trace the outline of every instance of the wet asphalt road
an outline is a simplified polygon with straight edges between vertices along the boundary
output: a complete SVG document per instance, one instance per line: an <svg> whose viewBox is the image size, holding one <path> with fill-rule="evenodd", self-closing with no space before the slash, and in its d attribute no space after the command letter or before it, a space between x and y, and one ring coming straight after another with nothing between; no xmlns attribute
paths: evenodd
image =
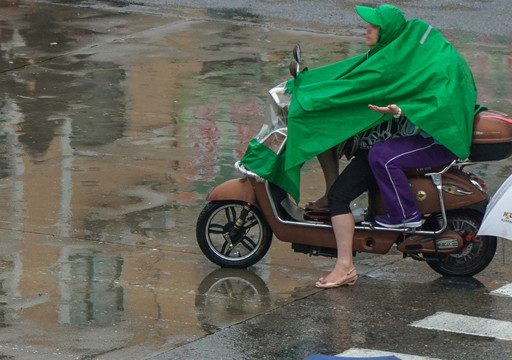
<svg viewBox="0 0 512 360"><path fill-rule="evenodd" d="M310 68L363 52L363 24L354 15L352 1L309 1L192 2L168 1L130 4L99 2L48 3L0 1L0 104L2 144L0 148L0 232L2 236L0 262L0 359L301 359L313 353L337 354L349 349L370 349L442 359L511 359L512 344L505 340L415 328L411 324L439 311L512 321L512 299L490 294L511 281L510 261L511 245L503 240L490 267L471 280L442 279L426 266L393 252L385 256L358 256L355 261L362 278L354 288L318 292L311 284L332 267L333 260L294 254L288 245L275 240L267 257L251 269L239 271L220 269L206 260L195 244L195 220L204 203L204 197L212 186L236 175L232 167L262 123L267 89L288 78L286 69L292 45L300 41ZM408 1L403 7L407 16L423 18L438 27L461 51L474 70L482 104L512 114L511 28L506 21L512 12L506 0L488 2L470 1ZM486 179L492 193L511 172L510 160L476 166L477 173ZM318 168L307 164L303 181L304 202L317 196Z"/></svg>
<svg viewBox="0 0 512 360"><path fill-rule="evenodd" d="M241 0L237 1L225 0L197 0L193 1L181 0L152 0L142 1L120 0L119 3L130 4L145 4L147 9L162 6L177 6L187 8L203 9L207 8L212 12L222 12L230 15L235 20L245 19L255 23L264 22L272 24L278 24L284 21L298 27L302 26L314 31L325 31L325 26L335 32L345 32L350 33L354 26L361 26L361 21L354 10L354 5L375 6L383 4L392 4L398 6L404 13L407 18L419 18L440 29L463 31L488 35L501 35L510 36L512 32L510 24L510 2L506 0L479 1L471 0L431 0L427 2L419 0L401 1L381 1L335 0L320 1L304 0Z"/></svg>

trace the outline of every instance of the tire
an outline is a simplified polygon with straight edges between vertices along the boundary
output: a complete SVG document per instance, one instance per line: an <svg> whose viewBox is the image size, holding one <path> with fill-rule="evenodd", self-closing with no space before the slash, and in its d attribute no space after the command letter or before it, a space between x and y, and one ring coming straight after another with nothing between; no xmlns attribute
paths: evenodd
<svg viewBox="0 0 512 360"><path fill-rule="evenodd" d="M230 201L215 201L208 203L199 215L196 227L196 236L198 244L204 255L214 263L222 267L231 268L245 268L255 264L265 256L271 244L273 234L267 222L259 209L251 205L251 209L241 230L241 234L236 239L232 239L234 247L230 248L229 244L224 238L223 234L234 229L235 224L241 211L246 203L241 201L232 200Z"/></svg>
<svg viewBox="0 0 512 360"><path fill-rule="evenodd" d="M477 274L486 268L492 260L496 250L497 242L497 238L492 236L481 236L477 237L476 234L481 224L483 214L470 210L465 211L459 211L447 214L447 228L456 231L462 236L464 243L463 249L459 253L438 255L433 254L425 255L428 265L435 271L444 276L472 276Z"/></svg>

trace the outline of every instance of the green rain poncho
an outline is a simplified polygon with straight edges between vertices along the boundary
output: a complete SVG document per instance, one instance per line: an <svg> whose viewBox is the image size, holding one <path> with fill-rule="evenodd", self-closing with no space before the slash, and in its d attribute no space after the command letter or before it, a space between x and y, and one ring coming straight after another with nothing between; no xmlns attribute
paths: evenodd
<svg viewBox="0 0 512 360"><path fill-rule="evenodd" d="M368 104L383 106L397 103L410 120L462 159L468 158L472 134L472 126L476 103L477 92L471 71L462 56L440 33L425 22L415 19L406 22L401 12L395 6L383 5L373 11L376 21L371 23L380 26L379 43L366 54L312 70L303 70L295 80L288 81L287 88L293 95L288 114L288 132L286 150L281 156L274 156L255 141L251 142L241 164L284 189L298 202L300 198L300 169L304 162L358 133L390 118L369 109ZM366 19L361 12L361 6L357 11Z"/></svg>

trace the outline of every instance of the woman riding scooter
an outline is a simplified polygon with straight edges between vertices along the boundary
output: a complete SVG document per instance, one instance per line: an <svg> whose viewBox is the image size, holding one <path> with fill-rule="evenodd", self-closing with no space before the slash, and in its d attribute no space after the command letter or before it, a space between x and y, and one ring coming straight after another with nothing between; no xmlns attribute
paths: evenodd
<svg viewBox="0 0 512 360"><path fill-rule="evenodd" d="M420 20L406 21L401 11L392 5L384 5L374 9L359 6L355 8L360 16L369 23L367 30L367 44L372 47L366 54L326 67L304 72L286 86L293 93L288 115L288 138L285 170L292 170L308 159L324 152L355 133L390 119L390 114L398 115L395 106L373 107L367 104L400 104L401 111L407 114L412 123L434 137L436 144L440 143L450 150L440 162L447 162L454 157L465 158L469 155L472 125L477 93L471 72L463 58L442 36L439 32ZM355 284L358 276L352 261L352 240L354 232L354 220L349 207L350 202L367 189L371 175L365 155L358 154L336 181L329 191L329 206L337 247L337 260L334 269L324 278L320 278L316 285L320 288L329 288ZM413 223L417 226L419 219L413 218Z"/></svg>
<svg viewBox="0 0 512 360"><path fill-rule="evenodd" d="M319 281L319 287L333 287L356 282L356 273L353 269L351 251L385 255L395 246L406 257L422 261L442 276L473 276L486 268L494 257L497 241L496 236L481 236L477 234L489 200L484 180L464 169L476 161L493 161L512 157L512 118L500 112L480 109L475 117L474 133L466 116L475 102L476 92L469 68L457 52L438 32L419 20L411 20L397 37L379 50L373 51L387 36L387 26L379 27L380 37L370 53L312 70L303 67L300 47L295 44L289 69L294 80L279 84L268 91L269 110L260 132L251 140L243 157L235 163L235 169L244 176L230 179L216 186L208 193L206 205L198 216L196 231L198 245L206 257L221 267L244 268L254 265L265 256L271 245L273 238L291 244L293 251L314 256L339 256L340 261L328 277ZM330 217L308 213L300 205L300 168L305 161L339 144L340 151L350 160L358 143L383 144L401 119L389 121L399 110L393 106L384 106L383 111L367 104L399 104L415 127L421 128L463 160L436 169L425 168L406 175L422 215L420 228L411 229L401 224L401 228L389 229L372 223L376 214L386 214L386 208L379 190L372 186L368 192L368 205L354 209L356 226L341 224L339 220L353 217L350 211L334 216L335 232ZM372 179L370 166L365 165L367 175L345 177L357 184ZM403 53L407 60L396 65L396 58ZM390 8L389 19L401 12ZM467 144L471 137L471 154L467 158ZM390 24L399 24L403 16L391 20ZM344 228L350 234L343 243ZM345 175L350 175L354 170L347 169Z"/></svg>

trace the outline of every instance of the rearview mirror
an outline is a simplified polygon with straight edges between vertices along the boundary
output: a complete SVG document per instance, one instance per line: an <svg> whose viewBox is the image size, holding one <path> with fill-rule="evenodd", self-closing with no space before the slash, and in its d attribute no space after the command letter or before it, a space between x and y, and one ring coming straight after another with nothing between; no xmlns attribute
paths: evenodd
<svg viewBox="0 0 512 360"><path fill-rule="evenodd" d="M301 62L301 52L300 45L298 44L296 44L293 49L293 56L296 62L300 64Z"/></svg>
<svg viewBox="0 0 512 360"><path fill-rule="evenodd" d="M293 56L294 60L291 61L289 67L290 74L295 78L296 78L300 70L301 56L301 51L300 46L301 45L297 44L293 47Z"/></svg>
<svg viewBox="0 0 512 360"><path fill-rule="evenodd" d="M289 65L289 69L290 73L293 77L294 78L296 78L299 71L299 65L297 61L293 60L292 60Z"/></svg>

